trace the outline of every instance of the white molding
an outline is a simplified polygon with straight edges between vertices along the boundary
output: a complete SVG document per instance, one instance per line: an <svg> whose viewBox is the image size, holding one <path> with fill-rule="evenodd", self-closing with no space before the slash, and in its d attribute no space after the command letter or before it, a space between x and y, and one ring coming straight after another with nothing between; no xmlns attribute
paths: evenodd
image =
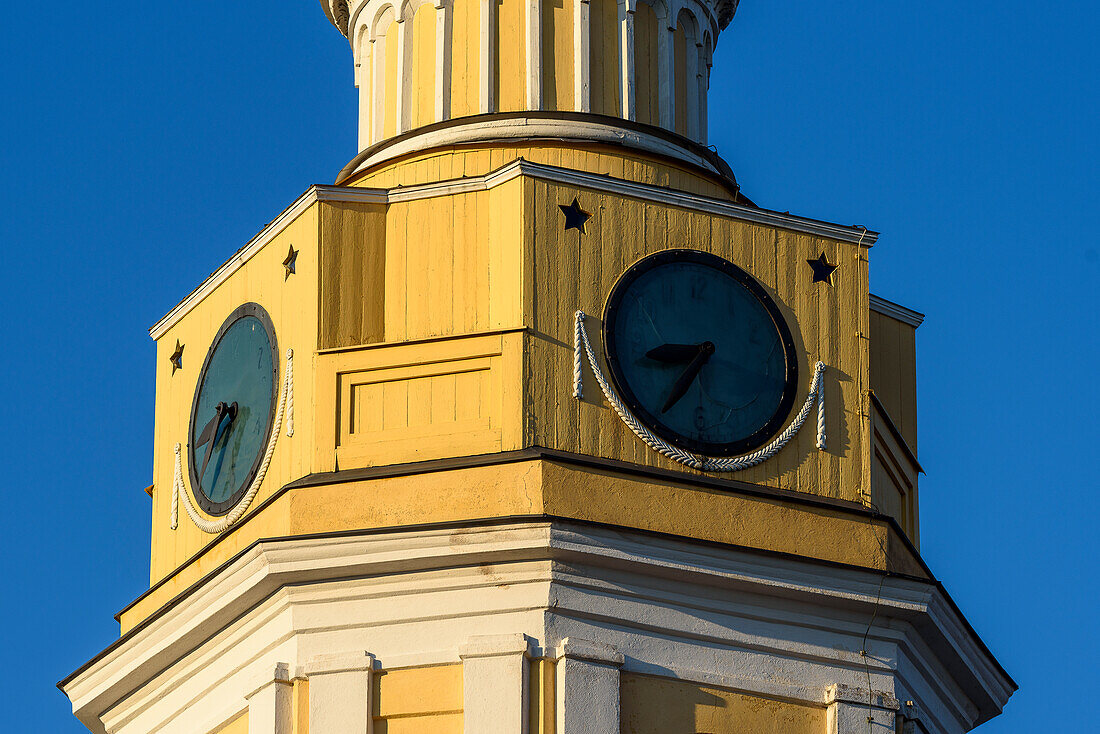
<svg viewBox="0 0 1100 734"><path fill-rule="evenodd" d="M635 39L634 35L635 13L636 6L633 0L626 0L618 5L620 31L619 35L620 63L620 86L622 109L622 117L629 120L636 120L636 87L634 66L635 62Z"/></svg>
<svg viewBox="0 0 1100 734"><path fill-rule="evenodd" d="M767 210L750 208L721 200L666 188L531 162L520 159L486 175L388 190L364 188L317 185L312 186L186 297L150 328L151 337L158 340L187 313L224 282L311 206L320 201L384 204L486 190L524 175L561 184L583 187L655 203L659 203L837 240L869 247L877 241L878 234L854 227L832 224Z"/></svg>
<svg viewBox="0 0 1100 734"><path fill-rule="evenodd" d="M864 688L895 697L897 675L906 670L906 692L926 711L939 710L936 722L945 734L965 731L978 719L977 703L989 694L985 717L1005 704L1012 687L933 583L788 558L568 523L518 522L500 527L398 531L357 536L264 541L227 566L207 576L62 686L79 718L94 732L193 731L195 721L224 720L256 685L248 673L282 661L314 678L324 669L361 675L350 687L361 691L374 663L366 653L345 654L367 638L381 668L482 661L526 659L534 639L563 659L589 666L665 676L822 706L828 702L830 685ZM976 699L945 696L958 679ZM919 670L907 662L911 649L928 650ZM869 657L858 655L866 635Z"/></svg>
<svg viewBox="0 0 1100 734"><path fill-rule="evenodd" d="M688 162L715 174L721 175L711 161L665 137L604 122L532 117L526 117L519 113L513 118L455 124L436 130L415 131L406 138L396 141L362 160L349 175L353 175L386 162L431 148L525 139L563 139L586 143L621 145Z"/></svg>
<svg viewBox="0 0 1100 734"><path fill-rule="evenodd" d="M874 294L870 294L870 298L869 305L871 310L890 317L916 328L920 327L925 318L925 315L885 299Z"/></svg>

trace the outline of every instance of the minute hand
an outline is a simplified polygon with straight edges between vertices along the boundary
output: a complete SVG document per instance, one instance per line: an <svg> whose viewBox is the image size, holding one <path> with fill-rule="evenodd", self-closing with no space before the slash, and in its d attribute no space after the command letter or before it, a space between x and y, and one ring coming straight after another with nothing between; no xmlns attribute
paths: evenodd
<svg viewBox="0 0 1100 734"><path fill-rule="evenodd" d="M694 380L715 350L714 346L711 342L706 342L700 345L698 353L671 388L669 396L661 410L661 414L665 413L683 397Z"/></svg>

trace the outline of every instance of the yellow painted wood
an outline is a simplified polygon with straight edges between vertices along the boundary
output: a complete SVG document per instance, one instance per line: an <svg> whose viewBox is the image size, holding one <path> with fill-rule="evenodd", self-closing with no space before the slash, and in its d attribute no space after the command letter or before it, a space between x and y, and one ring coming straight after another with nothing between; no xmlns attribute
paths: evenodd
<svg viewBox="0 0 1100 734"><path fill-rule="evenodd" d="M917 449L915 328L887 315L871 311L870 316L870 379L872 388L909 446L915 453Z"/></svg>
<svg viewBox="0 0 1100 734"><path fill-rule="evenodd" d="M522 334L515 331L321 353L316 363L320 394L336 394L335 416L320 423L317 433L319 452L335 452L335 456L322 463L343 469L494 452L519 447L523 436L521 414ZM326 393L320 383L330 386Z"/></svg>
<svg viewBox="0 0 1100 734"><path fill-rule="evenodd" d="M596 351L602 353L601 320L606 296L626 268L645 255L673 247L691 247L721 255L749 272L772 294L792 331L801 360L796 408L805 398L814 361L827 362L828 452L816 450L813 421L774 458L734 478L785 489L884 506L916 540L916 483L881 430L871 431L870 385L908 396L912 382L874 383L875 371L913 359L900 338L871 338L866 249L856 245L608 193L520 177L489 189L384 205L320 203L309 208L158 340L151 582L183 569L122 617L126 630L255 540L269 537L543 512L912 573L921 573L883 524L776 503L752 502L709 490L530 462L508 468L486 467L456 479L450 472L290 491L262 510L258 506L283 486L310 473L504 451L535 445L679 471L689 471L645 447L614 415L585 368L585 399L572 400L573 313L581 307ZM275 323L280 349L295 348L295 437L282 436L252 515L215 545L181 512L179 529L168 529L174 442L186 440L191 402L205 350L226 316L248 299L263 304ZM705 185L705 178L645 157L591 149L529 144L478 150L435 151L371 174L392 184L484 172L518 156L662 185ZM592 215L583 234L564 230L560 207L575 198ZM806 261L822 253L840 265L831 284L812 283ZM183 369L172 376L168 358L177 338L186 345ZM296 274L286 278L281 262L291 244L299 251Z"/></svg>
<svg viewBox="0 0 1100 734"><path fill-rule="evenodd" d="M321 232L320 265L321 274L320 319L318 347L324 349L383 341L384 335L386 214L384 205L331 202L320 206Z"/></svg>
<svg viewBox="0 0 1100 734"><path fill-rule="evenodd" d="M295 437L280 436L269 470L254 503L261 503L286 482L310 472L314 451L312 422L308 408L313 401L313 355L318 341L320 205L313 205L163 335L157 342L153 485L157 488L153 497L150 566L150 583L157 582L216 538L197 529L180 505L178 529L170 529L175 444L188 442L191 407L203 361L220 326L238 306L250 301L259 303L271 316L278 344L280 381L284 374L286 348L295 350L295 401L299 409ZM286 279L282 263L291 245L299 251L295 274ZM168 360L177 340L184 345L183 367L174 374ZM279 529L280 521L273 520L272 529Z"/></svg>
<svg viewBox="0 0 1100 734"><path fill-rule="evenodd" d="M453 17L453 28L451 68L451 117L455 118L475 114L479 111L480 17L480 0L454 0L452 7Z"/></svg>
<svg viewBox="0 0 1100 734"><path fill-rule="evenodd" d="M214 730L211 734L248 734L249 730L248 723L248 712L245 711L228 723Z"/></svg>
<svg viewBox="0 0 1100 734"><path fill-rule="evenodd" d="M293 707L292 714L294 723L293 734L309 734L309 681L305 678L295 678L293 682Z"/></svg>
<svg viewBox="0 0 1100 734"><path fill-rule="evenodd" d="M658 18L652 7L644 2L639 2L634 17L634 45L635 61L634 65L636 104L636 121L653 125L660 125L660 115L658 91L659 76L658 33Z"/></svg>
<svg viewBox="0 0 1100 734"><path fill-rule="evenodd" d="M574 4L580 0L542 0L543 88L543 108L550 110L575 110L573 28Z"/></svg>
<svg viewBox="0 0 1100 734"><path fill-rule="evenodd" d="M463 669L461 664L381 670L373 676L372 716L375 722L376 730L380 722L397 719L420 719L417 729L410 728L406 731L432 731L429 727L436 724L445 724L457 715L460 724L463 707Z"/></svg>
<svg viewBox="0 0 1100 734"><path fill-rule="evenodd" d="M817 451L813 420L774 458L753 469L737 474L738 478L778 487L857 501L864 499L862 446L868 434L862 409L864 392L853 376L861 375L864 340L859 337L865 319L855 305L843 307L844 299L867 290L865 260L858 259L856 246L719 217L531 180L527 184L533 189L531 230L538 245L531 249L531 278L536 285L532 338L546 343L532 348L528 412L534 415L529 443L678 470L687 469L647 448L615 415L592 383L586 384L586 399L572 406L566 399L572 378L573 312L579 307L591 316L586 326L598 352L602 352L601 319L606 296L626 268L644 255L672 247L693 247L725 257L756 277L777 301L795 337L796 352L802 354L795 408L806 398L814 365L819 358L827 363L829 451ZM561 228L558 204L570 202L575 195L592 216L585 236ZM848 264L834 273L834 286L812 282L806 261L824 250Z"/></svg>
<svg viewBox="0 0 1100 734"><path fill-rule="evenodd" d="M662 480L547 461L535 460L290 489L245 522L227 531L226 536L120 616L123 634L189 587L261 538L436 523L453 523L486 518L525 515L548 515L603 523L797 555L822 560L920 576L925 573L882 519L865 519L838 510L805 506L794 501L743 496L670 479Z"/></svg>
<svg viewBox="0 0 1100 734"><path fill-rule="evenodd" d="M556 727L556 661L544 658L530 660L529 673L529 684L528 731L532 734L554 734Z"/></svg>
<svg viewBox="0 0 1100 734"><path fill-rule="evenodd" d="M591 109L592 113L621 117L622 111L620 84L620 63L618 6L615 0L590 0L590 42L589 46L591 79Z"/></svg>
<svg viewBox="0 0 1100 734"><path fill-rule="evenodd" d="M495 111L503 112L527 109L526 95L527 63L527 48L525 26L525 0L490 0L496 3L494 40L496 44L495 59L494 89Z"/></svg>
<svg viewBox="0 0 1100 734"><path fill-rule="evenodd" d="M436 18L437 11L432 3L424 3L417 9L412 19L412 41L413 45L411 56L413 63L409 74L410 82L409 98L410 102L410 129L429 124L435 121Z"/></svg>
<svg viewBox="0 0 1100 734"><path fill-rule="evenodd" d="M623 673L620 684L621 734L669 734L673 732L705 732L712 734L820 734L826 730L826 709L756 696L685 681L628 673Z"/></svg>

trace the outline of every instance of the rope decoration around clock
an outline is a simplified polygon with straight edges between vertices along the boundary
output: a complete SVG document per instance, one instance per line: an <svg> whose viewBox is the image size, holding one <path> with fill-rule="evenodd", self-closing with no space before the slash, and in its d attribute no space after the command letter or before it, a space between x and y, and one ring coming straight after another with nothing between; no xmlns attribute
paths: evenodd
<svg viewBox="0 0 1100 734"><path fill-rule="evenodd" d="M575 343L573 373L573 397L580 400L583 396L583 363L586 358L605 398L627 427L641 440L660 454L692 468L715 472L736 472L758 465L778 453L801 428L816 403L818 414L816 447L823 452L826 448L824 387L823 375L826 368L823 362L816 363L808 395L804 404L792 423L767 445L751 453L738 457L717 457L697 456L668 443L648 429L626 406L617 395L600 368L584 326L586 314L578 309L575 319Z"/></svg>
<svg viewBox="0 0 1100 734"><path fill-rule="evenodd" d="M253 480L243 497L229 514L216 520L209 520L203 517L195 506L184 480L182 465L182 444L177 442L174 447L175 459L171 513L171 530L178 529L178 498L182 497L185 510L197 527L208 534L217 534L234 525L245 513L257 494L268 470L285 419L287 437L294 437L293 358L293 349L287 349L285 376L276 411L272 433L261 463Z"/></svg>

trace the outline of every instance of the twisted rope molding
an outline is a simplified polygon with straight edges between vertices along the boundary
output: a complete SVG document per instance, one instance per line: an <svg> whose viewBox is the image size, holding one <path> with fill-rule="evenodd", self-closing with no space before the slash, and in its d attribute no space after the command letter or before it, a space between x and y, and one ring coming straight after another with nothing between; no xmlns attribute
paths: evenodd
<svg viewBox="0 0 1100 734"><path fill-rule="evenodd" d="M575 339L573 381L573 397L580 400L583 396L583 363L585 356L604 396L623 422L640 439L656 452L687 466L704 471L723 472L737 472L757 465L772 457L789 442L802 426L816 402L818 413L816 447L823 452L826 446L823 374L826 368L823 362L816 362L809 393L804 404L792 423L769 444L751 453L738 457L717 457L697 456L668 443L648 429L622 402L602 372L583 325L587 315L578 309L575 320Z"/></svg>
<svg viewBox="0 0 1100 734"><path fill-rule="evenodd" d="M285 417L286 435L291 438L294 434L293 371L293 349L288 349L286 353L286 363L285 378L279 397L272 434L267 446L263 459L251 484L241 500L228 515L216 520L210 520L203 517L195 506L184 480L182 466L182 445L177 442L174 447L175 457L175 471L173 483L171 514L171 530L177 529L179 497L183 497L185 510L197 527L208 534L216 534L224 531L236 523L245 513L257 494L269 468Z"/></svg>

